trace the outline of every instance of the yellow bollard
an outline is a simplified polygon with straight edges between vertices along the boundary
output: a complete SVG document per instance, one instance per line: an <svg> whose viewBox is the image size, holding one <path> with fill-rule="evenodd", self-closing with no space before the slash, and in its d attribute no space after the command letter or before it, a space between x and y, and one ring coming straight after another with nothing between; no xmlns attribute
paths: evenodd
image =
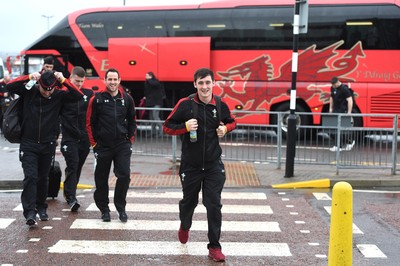
<svg viewBox="0 0 400 266"><path fill-rule="evenodd" d="M330 228L330 236L328 260L328 266L337 266L352 265L352 235L353 197L352 188L350 184L346 182L339 182L334 185L332 195L332 204Z"/></svg>

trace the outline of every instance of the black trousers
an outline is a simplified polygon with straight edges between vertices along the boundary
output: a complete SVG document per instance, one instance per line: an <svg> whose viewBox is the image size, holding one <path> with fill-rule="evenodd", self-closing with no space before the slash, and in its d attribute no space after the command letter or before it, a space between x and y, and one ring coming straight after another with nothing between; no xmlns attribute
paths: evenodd
<svg viewBox="0 0 400 266"><path fill-rule="evenodd" d="M21 200L23 208L23 214L25 218L32 215L36 215L36 210L46 210L48 206L46 202L48 186L48 175L55 152L55 142L45 143L39 143L29 140L24 139L21 143L19 156L22 166L24 174L23 189L21 196Z"/></svg>
<svg viewBox="0 0 400 266"><path fill-rule="evenodd" d="M112 162L114 166L113 172L117 178L114 196L114 204L118 212L125 211L126 201L126 195L129 188L130 180L130 166L132 150L130 141L128 140L113 147L106 147L96 146L94 150L96 160L95 177L95 181L96 189L94 193L94 198L96 205L102 213L110 211L109 206L109 187L108 182Z"/></svg>
<svg viewBox="0 0 400 266"><path fill-rule="evenodd" d="M89 153L90 149L90 145L89 140L78 141L70 140L62 140L61 145L61 151L65 159L66 163L65 173L64 190L64 197L68 203L72 200L76 200L76 189L79 182L80 177L82 168Z"/></svg>
<svg viewBox="0 0 400 266"><path fill-rule="evenodd" d="M187 230L191 228L193 214L195 209L198 204L200 190L202 190L203 203L207 210L208 234L209 243L206 248L221 248L219 241L221 233L222 215L221 211L222 207L221 200L221 193L226 179L224 166L221 160L210 167L204 170L194 167L184 162L181 162L179 173L181 181L183 193L183 198L179 203L180 217L182 229Z"/></svg>

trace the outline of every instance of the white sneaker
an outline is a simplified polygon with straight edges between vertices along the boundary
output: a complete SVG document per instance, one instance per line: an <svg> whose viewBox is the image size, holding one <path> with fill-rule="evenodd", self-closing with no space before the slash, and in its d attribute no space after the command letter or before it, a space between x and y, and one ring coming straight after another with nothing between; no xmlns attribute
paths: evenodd
<svg viewBox="0 0 400 266"><path fill-rule="evenodd" d="M344 149L345 151L349 151L352 150L353 146L354 148L355 143L354 139L351 144L347 144L345 148Z"/></svg>
<svg viewBox="0 0 400 266"><path fill-rule="evenodd" d="M342 151L342 149L341 148L337 149L339 148L336 146L334 146L329 149L331 152L335 152L339 150L340 151Z"/></svg>

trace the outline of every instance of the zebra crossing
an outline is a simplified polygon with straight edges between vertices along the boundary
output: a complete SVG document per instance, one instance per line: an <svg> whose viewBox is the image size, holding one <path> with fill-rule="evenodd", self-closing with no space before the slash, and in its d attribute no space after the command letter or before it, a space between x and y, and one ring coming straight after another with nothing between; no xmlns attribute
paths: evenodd
<svg viewBox="0 0 400 266"><path fill-rule="evenodd" d="M127 223L121 223L118 219L113 203L113 191L110 191L110 208L114 216L111 222L105 223L101 221L99 211L93 202L91 190L82 190L78 197L82 205L81 209L68 226L68 230L72 232L83 232L78 235L90 235L90 237L61 237L55 242L48 245L48 254L113 255L150 256L207 256L207 220L205 207L201 204L202 200L200 193L198 208L196 208L190 238L188 244L181 244L177 239L176 233L180 223L178 217L179 209L177 204L182 195L182 191L136 190L128 191L126 210L130 218ZM285 192L267 194L261 190L246 192L228 190L222 194L223 204L223 216L221 244L227 259L233 257L242 264L252 265L251 258L264 259L278 259L286 265L291 265L298 260L298 256L308 256L308 262L314 265L327 263L327 245L330 236L315 233L316 229L311 226L312 221L306 218L297 207L297 203ZM386 258L385 254L375 245L367 244L357 244L356 246L364 258ZM57 230L58 224L70 214L69 208L64 209L51 217L51 225L45 222L39 222L38 226L44 226L40 229ZM313 193L315 200L329 203L331 199L327 193ZM4 229L10 226L16 220L9 218L0 218L0 229ZM364 234L354 223L353 228L353 234ZM22 212L22 207L19 203L12 211ZM278 215L281 219L285 215L289 221L285 222L277 219ZM328 203L324 208L329 215L330 207ZM309 253L304 254L304 244ZM17 253L29 252L22 249ZM134 238L122 237L126 234ZM119 235L118 239L114 239L115 235ZM62 205L61 199L57 205Z"/></svg>

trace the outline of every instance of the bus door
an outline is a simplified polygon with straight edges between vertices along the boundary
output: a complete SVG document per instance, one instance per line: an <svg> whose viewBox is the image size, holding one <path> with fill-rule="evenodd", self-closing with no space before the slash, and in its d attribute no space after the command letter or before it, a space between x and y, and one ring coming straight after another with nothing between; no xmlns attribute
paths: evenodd
<svg viewBox="0 0 400 266"><path fill-rule="evenodd" d="M117 68L119 71L122 79L126 81L144 81L146 72L153 71L160 81L188 81L192 82L194 72L201 67L210 67L210 37L169 37L163 38L109 38L109 66Z"/></svg>

